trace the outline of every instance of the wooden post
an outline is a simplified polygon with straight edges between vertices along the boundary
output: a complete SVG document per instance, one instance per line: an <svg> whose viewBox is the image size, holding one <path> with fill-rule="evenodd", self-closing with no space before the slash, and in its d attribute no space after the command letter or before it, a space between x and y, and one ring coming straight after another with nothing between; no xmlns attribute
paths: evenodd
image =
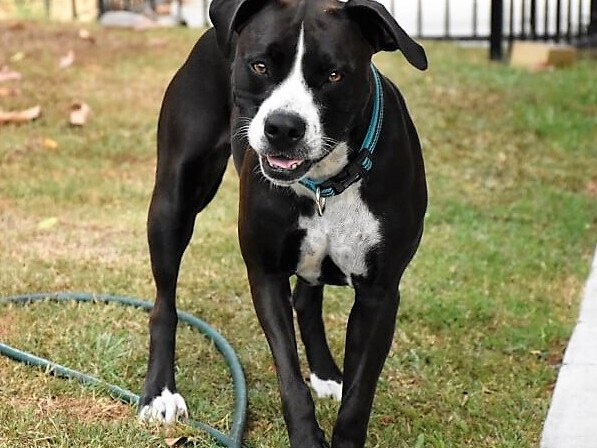
<svg viewBox="0 0 597 448"><path fill-rule="evenodd" d="M492 0L491 5L491 20L490 47L490 60L503 60L503 50L502 46L503 34L503 0Z"/></svg>

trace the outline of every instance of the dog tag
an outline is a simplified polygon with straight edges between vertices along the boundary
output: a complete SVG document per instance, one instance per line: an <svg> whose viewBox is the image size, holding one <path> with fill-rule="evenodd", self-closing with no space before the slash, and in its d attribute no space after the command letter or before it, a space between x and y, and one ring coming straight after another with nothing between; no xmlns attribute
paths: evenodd
<svg viewBox="0 0 597 448"><path fill-rule="evenodd" d="M317 209L319 216L323 216L325 209L326 202L326 198L321 196L321 192L319 187L317 187L315 192L316 194L315 202L317 207Z"/></svg>

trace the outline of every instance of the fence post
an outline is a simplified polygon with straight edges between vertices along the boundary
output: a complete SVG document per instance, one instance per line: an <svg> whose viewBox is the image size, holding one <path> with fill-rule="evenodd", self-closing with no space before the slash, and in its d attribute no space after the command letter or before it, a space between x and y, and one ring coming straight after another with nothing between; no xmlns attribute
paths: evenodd
<svg viewBox="0 0 597 448"><path fill-rule="evenodd" d="M536 0L531 0L530 7L530 24L529 22L531 39L535 40L537 37L537 9Z"/></svg>
<svg viewBox="0 0 597 448"><path fill-rule="evenodd" d="M491 0L491 16L490 53L490 60L502 60L503 56L503 49L502 45L503 35L503 0ZM593 2L597 2L597 0L592 0Z"/></svg>
<svg viewBox="0 0 597 448"><path fill-rule="evenodd" d="M597 0L591 0L590 13L590 20L588 28L588 34L590 39L593 38L597 38Z"/></svg>
<svg viewBox="0 0 597 448"><path fill-rule="evenodd" d="M451 18L450 15L450 0L446 0L445 5L444 29L445 28L444 34L445 38L449 39L450 37Z"/></svg>

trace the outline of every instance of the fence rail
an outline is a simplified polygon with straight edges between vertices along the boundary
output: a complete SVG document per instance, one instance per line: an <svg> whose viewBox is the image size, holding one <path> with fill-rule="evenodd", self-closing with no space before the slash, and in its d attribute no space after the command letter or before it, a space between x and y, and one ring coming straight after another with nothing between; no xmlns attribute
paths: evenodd
<svg viewBox="0 0 597 448"><path fill-rule="evenodd" d="M469 0L470 12L468 16L470 23L463 23L462 13L465 7L463 0L443 0L443 26L440 31L437 27L431 32L426 29L425 5L431 6L431 2L427 3L423 0L417 0L415 36L421 39L440 40L490 41L490 54L492 59L502 59L504 43L510 44L516 40L537 40L568 43L579 46L597 46L597 0ZM454 20L457 19L460 30L454 33ZM437 9L438 5L436 0L433 6Z"/></svg>

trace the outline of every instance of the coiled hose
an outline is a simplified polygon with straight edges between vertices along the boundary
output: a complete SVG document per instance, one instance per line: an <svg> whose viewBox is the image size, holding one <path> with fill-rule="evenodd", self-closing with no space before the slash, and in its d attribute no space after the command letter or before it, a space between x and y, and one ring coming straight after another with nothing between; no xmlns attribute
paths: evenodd
<svg viewBox="0 0 597 448"><path fill-rule="evenodd" d="M245 378L238 357L230 345L222 335L204 321L186 312L177 310L177 314L179 319L203 334L213 343L222 355L229 367L234 387L235 403L231 430L229 436L203 422L192 420L186 422L191 426L202 430L210 434L219 445L232 448L240 448L247 415L247 394ZM63 377L75 379L84 384L104 387L115 397L127 404L138 405L139 396L116 385L109 384L96 377L71 369L48 360L20 350L0 342L0 353L17 361L46 369L50 373ZM140 308L147 311L152 310L153 303L129 297L99 294L63 292L59 293L38 293L0 298L0 306L6 304L26 304L42 300L86 302L95 303L115 303L125 306Z"/></svg>

